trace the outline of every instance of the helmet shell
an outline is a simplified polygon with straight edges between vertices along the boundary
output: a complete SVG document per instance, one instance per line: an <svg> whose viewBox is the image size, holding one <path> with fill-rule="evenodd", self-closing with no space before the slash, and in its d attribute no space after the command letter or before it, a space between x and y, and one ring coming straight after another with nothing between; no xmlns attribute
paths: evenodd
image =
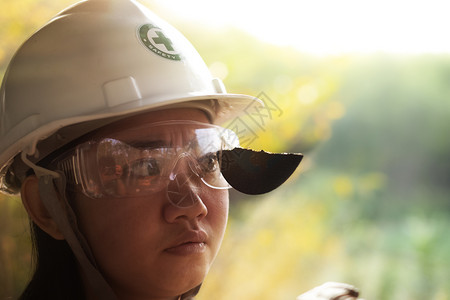
<svg viewBox="0 0 450 300"><path fill-rule="evenodd" d="M0 92L0 169L0 177L4 176L7 162L21 151L33 154L38 141L45 139L61 128L83 122L127 115L170 105L187 106L202 106L210 115L214 123L220 123L233 117L251 103L261 101L253 97L245 95L227 94L220 80L212 78L207 66L193 46L181 33L140 4L132 0L87 0L74 5L61 12L35 33L20 47L9 64Z"/></svg>

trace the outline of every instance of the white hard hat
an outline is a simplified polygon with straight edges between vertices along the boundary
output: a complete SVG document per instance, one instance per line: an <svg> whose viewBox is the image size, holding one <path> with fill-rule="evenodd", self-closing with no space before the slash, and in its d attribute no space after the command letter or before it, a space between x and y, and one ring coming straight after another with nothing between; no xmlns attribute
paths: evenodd
<svg viewBox="0 0 450 300"><path fill-rule="evenodd" d="M214 123L218 124L234 117L246 107L261 100L245 95L227 94L220 80L214 79L198 53L182 34L140 4L132 0L87 0L70 7L60 13L34 34L19 48L8 66L0 92L0 190L15 192L7 178L21 177L20 172L9 170L15 156L23 151L40 157L33 158L37 161L83 132L83 123L86 131L92 130L93 123L144 111L168 106L199 107L207 111ZM72 133L61 134L49 142L37 143L65 130Z"/></svg>

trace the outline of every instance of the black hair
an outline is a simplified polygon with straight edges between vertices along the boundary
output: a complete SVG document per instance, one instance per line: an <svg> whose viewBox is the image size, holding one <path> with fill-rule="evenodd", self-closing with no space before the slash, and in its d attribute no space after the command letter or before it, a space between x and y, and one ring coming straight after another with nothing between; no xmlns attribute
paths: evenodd
<svg viewBox="0 0 450 300"><path fill-rule="evenodd" d="M34 222L30 221L31 234L33 249L33 255L34 275L18 300L34 300L38 299L55 300L59 299L78 300L85 298L83 285L77 263L73 253L69 246L65 240L56 240L41 229Z"/></svg>

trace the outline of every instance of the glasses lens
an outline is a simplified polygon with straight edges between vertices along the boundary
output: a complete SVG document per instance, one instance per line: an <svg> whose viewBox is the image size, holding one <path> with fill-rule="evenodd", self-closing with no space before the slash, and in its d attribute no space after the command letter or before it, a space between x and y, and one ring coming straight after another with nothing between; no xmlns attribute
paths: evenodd
<svg viewBox="0 0 450 300"><path fill-rule="evenodd" d="M231 188L222 175L220 164L220 157L223 150L231 150L239 145L238 138L232 131L213 125L195 122L186 122L171 121L133 128L111 134L111 137L98 139L79 145L69 159L65 159L63 171L67 172L67 161L71 162L72 169L69 178L75 178L75 183L80 186L86 195L93 198L107 197L130 197L151 194L167 188L169 181L176 177L176 173L186 173L190 179L192 174L207 186L218 189ZM186 163L179 163L186 158Z"/></svg>
<svg viewBox="0 0 450 300"><path fill-rule="evenodd" d="M210 187L222 189L223 188L230 188L230 186L227 182L222 175L220 166L219 161L219 157L221 154L220 150L215 153L210 153L201 157L197 160L200 170L199 175L203 182Z"/></svg>

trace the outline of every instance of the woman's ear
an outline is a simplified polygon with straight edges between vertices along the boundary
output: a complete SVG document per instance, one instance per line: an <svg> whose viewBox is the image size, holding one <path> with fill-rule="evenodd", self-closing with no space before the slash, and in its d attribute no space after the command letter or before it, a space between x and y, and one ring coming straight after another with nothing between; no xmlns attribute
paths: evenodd
<svg viewBox="0 0 450 300"><path fill-rule="evenodd" d="M44 231L55 239L59 240L63 240L64 238L57 225L52 218L48 212L40 198L39 189L39 179L34 175L27 177L23 183L21 189L21 196L23 204L28 214L35 223Z"/></svg>

